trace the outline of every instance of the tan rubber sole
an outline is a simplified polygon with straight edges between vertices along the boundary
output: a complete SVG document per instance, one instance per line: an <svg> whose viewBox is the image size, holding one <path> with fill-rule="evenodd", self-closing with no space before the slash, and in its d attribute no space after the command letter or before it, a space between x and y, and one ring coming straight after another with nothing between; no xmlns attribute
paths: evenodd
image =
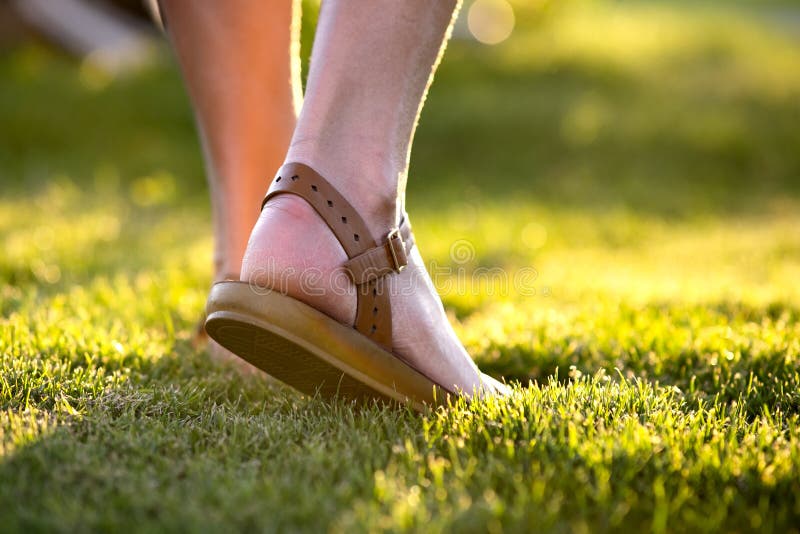
<svg viewBox="0 0 800 534"><path fill-rule="evenodd" d="M225 281L213 285L207 303L205 327L208 335L224 347L268 374L308 395L318 395L325 399L341 398L363 402L375 400L407 404L420 412L425 404L434 405L444 401L449 393L422 374L354 329L342 324L308 305L275 291L260 292L245 282Z"/></svg>

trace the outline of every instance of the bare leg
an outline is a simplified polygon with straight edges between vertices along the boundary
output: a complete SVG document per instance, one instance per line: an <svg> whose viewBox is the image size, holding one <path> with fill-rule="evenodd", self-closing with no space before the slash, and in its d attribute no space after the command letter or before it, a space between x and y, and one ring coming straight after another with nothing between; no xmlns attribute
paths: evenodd
<svg viewBox="0 0 800 534"><path fill-rule="evenodd" d="M384 234L396 225L403 198L411 142L424 97L447 38L457 0L325 0L320 14L304 106L286 158L287 162L302 162L317 170L339 189L363 215L375 235ZM268 203L253 232L243 265L242 278L282 289L342 322L352 324L356 310L355 287L344 297L331 291L330 279L347 257L329 229L305 201L292 195L281 195ZM450 326L439 299L415 247L407 269L391 277L394 350L443 385L459 387L469 392L480 386L482 378ZM298 277L286 277L286 272L298 272L310 267L323 271L317 287L301 286ZM396 291L401 286L413 290Z"/></svg>
<svg viewBox="0 0 800 534"><path fill-rule="evenodd" d="M178 57L195 112L205 156L213 210L215 239L215 278L238 275L248 238L259 213L260 201L274 171L283 161L296 120L296 110L300 104L299 70L296 47L298 26L293 24L292 0L162 0L169 33Z"/></svg>
<svg viewBox="0 0 800 534"><path fill-rule="evenodd" d="M298 40L299 22L293 18L293 0L190 0L161 0L169 34L177 54L194 110L205 158L214 221L214 280L238 276L248 238L259 213L260 199L267 187L272 173L283 161L295 123L301 99L299 76ZM242 364L243 371L253 369L211 340L208 347L212 357Z"/></svg>

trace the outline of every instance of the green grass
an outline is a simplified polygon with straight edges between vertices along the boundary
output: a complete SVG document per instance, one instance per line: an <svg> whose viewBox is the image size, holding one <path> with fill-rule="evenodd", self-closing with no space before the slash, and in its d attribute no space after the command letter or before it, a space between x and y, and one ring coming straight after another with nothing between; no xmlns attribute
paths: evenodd
<svg viewBox="0 0 800 534"><path fill-rule="evenodd" d="M633 528L657 531L797 531L800 524L800 90L800 25L777 23L786 8L617 2L553 9L543 17L521 8L517 34L501 47L485 48L463 40L452 43L429 99L414 150L409 205L420 247L434 270L450 269L436 278L463 341L482 368L516 383L512 398L440 409L419 416L397 409L326 404L211 362L191 341L210 278L211 237L207 194L191 114L174 67L169 63L114 81L34 44L0 52L0 511L0 531L222 531L241 530L600 531Z"/></svg>

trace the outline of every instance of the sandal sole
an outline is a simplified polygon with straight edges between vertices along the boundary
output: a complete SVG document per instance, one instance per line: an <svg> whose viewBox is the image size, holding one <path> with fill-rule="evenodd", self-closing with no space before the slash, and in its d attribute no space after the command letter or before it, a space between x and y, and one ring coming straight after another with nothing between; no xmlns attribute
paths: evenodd
<svg viewBox="0 0 800 534"><path fill-rule="evenodd" d="M329 399L340 398L365 403L376 400L381 402L407 404L418 411L424 410L424 404L435 405L446 399L448 392L393 354L385 350L364 335L298 300L274 291L263 292L242 281L223 281L213 285L207 302L205 327L209 336L227 349L261 370L305 394Z"/></svg>

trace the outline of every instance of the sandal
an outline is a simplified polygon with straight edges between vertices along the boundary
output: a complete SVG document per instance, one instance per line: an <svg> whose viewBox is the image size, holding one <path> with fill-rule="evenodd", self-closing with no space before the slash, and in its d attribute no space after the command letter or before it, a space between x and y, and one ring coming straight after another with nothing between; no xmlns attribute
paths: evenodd
<svg viewBox="0 0 800 534"><path fill-rule="evenodd" d="M354 326L343 324L303 302L274 290L256 287L244 281L221 281L213 285L207 302L205 327L208 335L224 347L270 375L308 395L318 395L327 399L338 397L360 401L378 400L407 404L420 411L425 404L439 404L453 391L437 383L392 352L392 314L389 290L384 278L399 272L406 266L414 241L407 217L395 228L379 239L374 238L363 219L346 199L325 179L305 164L292 163L283 166L265 196L262 207L272 198L281 194L295 194L307 201L329 226L349 258L344 265L346 272L357 287L357 312Z"/></svg>
<svg viewBox="0 0 800 534"><path fill-rule="evenodd" d="M205 310L203 310L199 317L199 318L193 329L191 340L192 346L196 349L201 349L208 343L208 335L205 328L205 323L207 318L207 314ZM239 280L240 276L236 274L229 273L218 281L232 281Z"/></svg>

